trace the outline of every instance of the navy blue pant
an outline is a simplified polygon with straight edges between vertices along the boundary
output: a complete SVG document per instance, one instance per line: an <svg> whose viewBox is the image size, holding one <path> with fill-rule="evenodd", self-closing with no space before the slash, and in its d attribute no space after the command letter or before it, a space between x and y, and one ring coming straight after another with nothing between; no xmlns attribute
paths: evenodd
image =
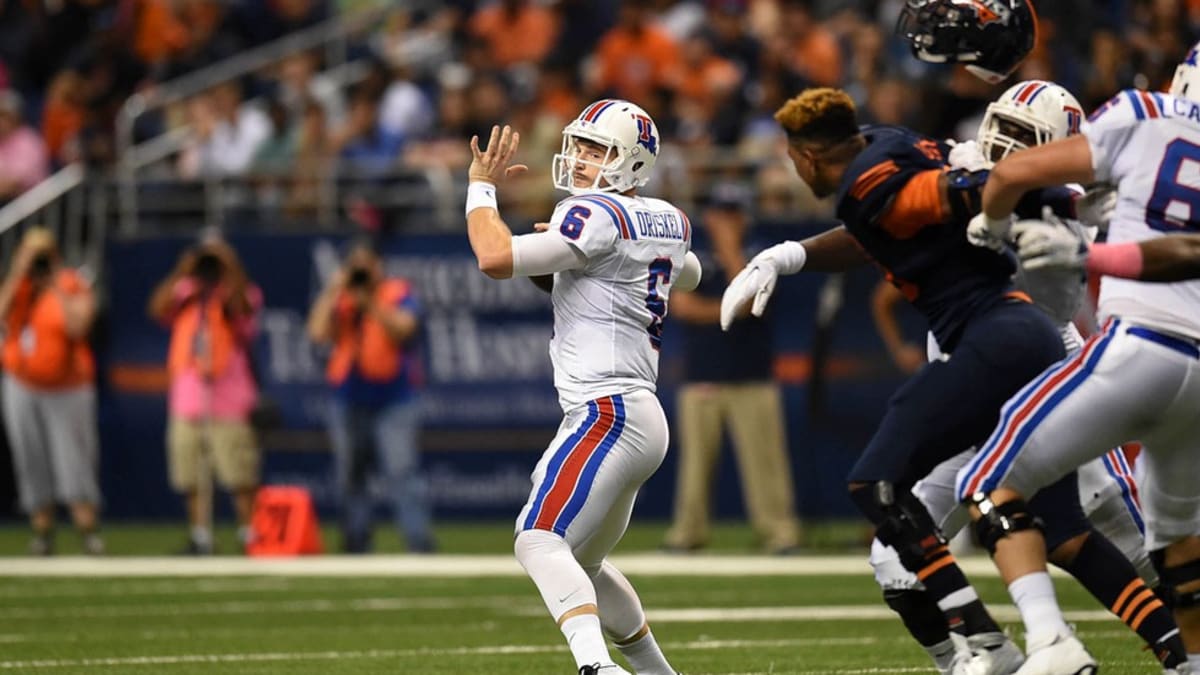
<svg viewBox="0 0 1200 675"><path fill-rule="evenodd" d="M1028 303L1013 301L998 305L969 323L949 360L929 363L893 395L881 425L847 478L850 483L888 481L904 492L941 462L985 441L998 423L1002 405L1024 385L1066 354L1059 331L1045 313ZM1090 528L1080 505L1075 472L1044 488L1029 501L1031 511L1042 516L1048 551Z"/></svg>
<svg viewBox="0 0 1200 675"><path fill-rule="evenodd" d="M1058 331L1051 318L1031 304L1010 300L992 308L969 322L948 360L927 364L893 395L881 424L847 478L851 482L889 481L899 490L907 490L942 461L986 440L998 422L1002 405L1025 384L1066 354Z"/></svg>

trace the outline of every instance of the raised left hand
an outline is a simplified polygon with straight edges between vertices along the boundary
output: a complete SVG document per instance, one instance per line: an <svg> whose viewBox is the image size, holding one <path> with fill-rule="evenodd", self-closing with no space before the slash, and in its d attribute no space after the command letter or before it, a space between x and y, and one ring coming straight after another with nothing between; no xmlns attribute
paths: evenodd
<svg viewBox="0 0 1200 675"><path fill-rule="evenodd" d="M524 164L508 165L518 149L520 138L519 133L512 130L511 126L505 125L502 130L499 126L493 126L486 150L481 152L478 142L478 136L473 136L469 142L473 158L468 170L469 182L483 182L497 185L503 180L527 171L528 167Z"/></svg>

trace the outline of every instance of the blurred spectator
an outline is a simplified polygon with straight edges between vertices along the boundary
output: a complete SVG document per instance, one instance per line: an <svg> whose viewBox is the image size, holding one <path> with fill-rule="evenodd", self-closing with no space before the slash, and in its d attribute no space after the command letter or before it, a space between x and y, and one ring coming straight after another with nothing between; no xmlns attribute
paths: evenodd
<svg viewBox="0 0 1200 675"><path fill-rule="evenodd" d="M37 184L47 177L49 169L47 151L42 139L35 130L23 122L22 115L23 102L19 94L12 90L2 90L0 94L0 201L8 201Z"/></svg>
<svg viewBox="0 0 1200 675"><path fill-rule="evenodd" d="M189 103L188 109L193 135L180 158L180 171L186 178L217 177L243 174L249 168L261 145L272 135L272 125L269 117L257 105L242 102L242 84L236 79L219 84L207 93L194 97Z"/></svg>
<svg viewBox="0 0 1200 675"><path fill-rule="evenodd" d="M593 88L601 95L609 95L637 102L653 116L658 117L648 104L656 89L673 87L679 60L679 48L669 35L651 22L650 10L642 0L622 0L618 16L618 24L601 39L596 52L598 71Z"/></svg>
<svg viewBox="0 0 1200 675"><path fill-rule="evenodd" d="M418 11L406 6L394 9L382 29L372 40L372 45L377 55L392 66L409 68L418 76L434 75L438 68L454 59L455 53L455 30L462 12L454 6L442 6L429 10L423 20L417 20Z"/></svg>
<svg viewBox="0 0 1200 675"><path fill-rule="evenodd" d="M337 482L341 494L343 549L349 553L363 553L372 549L373 503L370 480L377 472L382 476L385 492L393 501L395 526L403 533L409 551L432 552L434 548L427 488L419 470L418 447L420 412L416 388L419 383L419 359L416 348L421 310L409 281L385 275L380 255L367 241L354 242L341 268L317 298L308 317L308 333L315 343L333 345L326 376L334 392L328 411L329 430L335 455Z"/></svg>
<svg viewBox="0 0 1200 675"><path fill-rule="evenodd" d="M329 78L318 74L320 57L314 52L308 51L291 55L283 60L279 67L279 89L277 95L294 119L299 119L309 101L315 101L322 105L328 123L332 126L340 125L344 119L346 103L340 86Z"/></svg>
<svg viewBox="0 0 1200 675"><path fill-rule="evenodd" d="M747 83L756 80L762 45L747 31L746 15L748 0L707 0L707 20L716 53L729 60L738 68Z"/></svg>
<svg viewBox="0 0 1200 675"><path fill-rule="evenodd" d="M471 117L471 72L466 66L456 63L444 65L439 74L440 95L437 108L438 123L428 137L407 145L404 152L403 163L414 168L433 167L453 169L465 169L471 159L471 153L462 140L470 137L473 129Z"/></svg>
<svg viewBox="0 0 1200 675"><path fill-rule="evenodd" d="M842 77L842 62L841 49L833 33L815 18L812 7L813 0L784 0L783 22L779 29L788 41L791 49L791 67L812 84L822 86L837 86Z"/></svg>
<svg viewBox="0 0 1200 675"><path fill-rule="evenodd" d="M387 132L403 138L419 138L429 134L436 124L435 111L427 95L415 82L406 78L403 69L397 71L396 77L385 87L379 113L381 127Z"/></svg>
<svg viewBox="0 0 1200 675"><path fill-rule="evenodd" d="M372 174L383 174L396 165L404 141L403 137L384 129L379 122L378 116L380 95L371 88L359 86L351 97L346 121L331 133L330 140L331 148L352 172Z"/></svg>
<svg viewBox="0 0 1200 675"><path fill-rule="evenodd" d="M676 90L677 97L693 102L711 119L718 109L739 86L741 79L741 74L733 63L714 52L712 37L704 32L697 32L685 40L681 52L682 57Z"/></svg>
<svg viewBox="0 0 1200 675"><path fill-rule="evenodd" d="M725 287L753 253L747 236L750 192L737 184L715 184L694 245L706 274L694 293L672 292L670 314L685 326L686 383L680 388L676 415L679 457L673 524L664 539L667 550L692 551L708 545L713 483L725 428L730 431L742 481L742 492L748 516L766 552L791 553L799 547L800 527L795 514L790 462L786 450L782 397L779 387L772 380L773 347L769 319L748 317L737 321L727 333L720 329L720 300Z"/></svg>
<svg viewBox="0 0 1200 675"><path fill-rule="evenodd" d="M55 165L62 166L81 158L81 152L79 135L83 128L87 114L84 84L83 79L77 71L67 68L56 75L49 88L42 115L42 132L48 154Z"/></svg>
<svg viewBox="0 0 1200 675"><path fill-rule="evenodd" d="M558 19L549 8L532 0L497 0L481 7L470 19L469 28L472 36L486 44L488 61L493 67L504 69L520 63L540 62L545 58L555 43L558 32Z"/></svg>
<svg viewBox="0 0 1200 675"><path fill-rule="evenodd" d="M170 275L160 282L149 299L148 315L171 329L167 366L169 377L167 447L170 485L183 496L189 525L189 541L183 553L207 556L215 551L208 504L200 496L211 492L201 481L211 481L207 467L214 467L217 480L231 495L238 526L238 539L243 548L251 540L250 522L255 494L260 482L261 454L249 418L259 396L251 365L250 346L255 335L263 300L260 289L250 281L234 249L218 237L210 237L183 252Z"/></svg>
<svg viewBox="0 0 1200 675"><path fill-rule="evenodd" d="M84 552L95 555L105 552L99 533L98 509L101 499L97 476L99 457L94 361L87 338L96 314L96 303L89 284L79 272L64 266L55 240L48 230L33 227L24 234L0 291L0 318L3 322L3 416L12 451L23 511L28 512L33 533L29 552L36 556L53 554L56 503L67 504L74 525L83 538Z"/></svg>

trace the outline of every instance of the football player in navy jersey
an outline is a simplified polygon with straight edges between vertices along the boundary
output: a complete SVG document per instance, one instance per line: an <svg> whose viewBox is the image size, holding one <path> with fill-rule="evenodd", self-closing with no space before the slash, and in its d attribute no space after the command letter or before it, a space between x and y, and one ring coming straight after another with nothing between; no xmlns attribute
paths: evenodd
<svg viewBox="0 0 1200 675"><path fill-rule="evenodd" d="M836 195L838 216L845 226L802 242L784 242L755 257L730 285L723 300L723 322L727 324L752 299L754 314L763 310L779 273L838 271L864 259L874 262L926 318L946 358L927 365L894 395L876 433L848 477L851 499L877 527L877 537L892 548L928 591L920 596L927 606L898 608L902 615L924 614L934 623L940 611L953 631L966 636L971 660L955 665L953 672L1010 673L1022 663L1022 653L1001 632L958 567L928 511L911 493L913 483L942 461L988 438L1005 401L1042 370L1065 355L1055 323L1012 285L1016 263L1010 252L971 245L965 227L978 208L987 171L950 170L947 160L951 146L898 127L858 127L853 101L839 89L810 89L785 104L775 116L789 135L788 151L798 173L819 197ZM1049 548L1071 553L1092 538L1093 556L1127 568L1131 580L1137 574L1115 547L1093 530L1080 509L1075 475L1070 473L1035 497L1028 510L1005 515L1033 523L1036 513L1054 514L1043 523ZM1055 188L1027 195L1021 209L1037 214L1044 204L1072 216L1075 203L1069 191Z"/></svg>

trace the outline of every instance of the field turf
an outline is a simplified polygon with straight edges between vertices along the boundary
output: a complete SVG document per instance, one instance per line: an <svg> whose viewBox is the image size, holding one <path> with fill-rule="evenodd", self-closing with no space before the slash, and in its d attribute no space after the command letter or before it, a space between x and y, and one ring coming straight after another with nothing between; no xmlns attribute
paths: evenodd
<svg viewBox="0 0 1200 675"><path fill-rule="evenodd" d="M113 555L102 561L66 557L45 561L10 556L0 558L0 672L39 673L421 674L567 675L574 672L571 657L533 588L504 551L491 548L508 540L502 525L444 531L445 549L483 549L428 556L323 557L259 569L232 555L202 561ZM834 551L839 557L799 556L788 558L740 557L748 540L740 527L721 531L735 542L708 557L658 555L623 546L614 561L627 560L655 631L674 666L684 673L933 673L928 660L882 603L863 561L863 550ZM1101 662L1104 674L1158 672L1152 657L1127 630L1070 582L1059 579L1060 596L1081 637ZM1016 630L1017 617L985 560L970 560L978 588L1003 622ZM110 543L124 542L127 554L151 555L174 534L150 527L122 532L110 527ZM633 543L652 549L662 528L642 525L630 536ZM0 530L0 545L8 552L25 537L19 527ZM726 568L719 576L696 576L710 566Z"/></svg>

